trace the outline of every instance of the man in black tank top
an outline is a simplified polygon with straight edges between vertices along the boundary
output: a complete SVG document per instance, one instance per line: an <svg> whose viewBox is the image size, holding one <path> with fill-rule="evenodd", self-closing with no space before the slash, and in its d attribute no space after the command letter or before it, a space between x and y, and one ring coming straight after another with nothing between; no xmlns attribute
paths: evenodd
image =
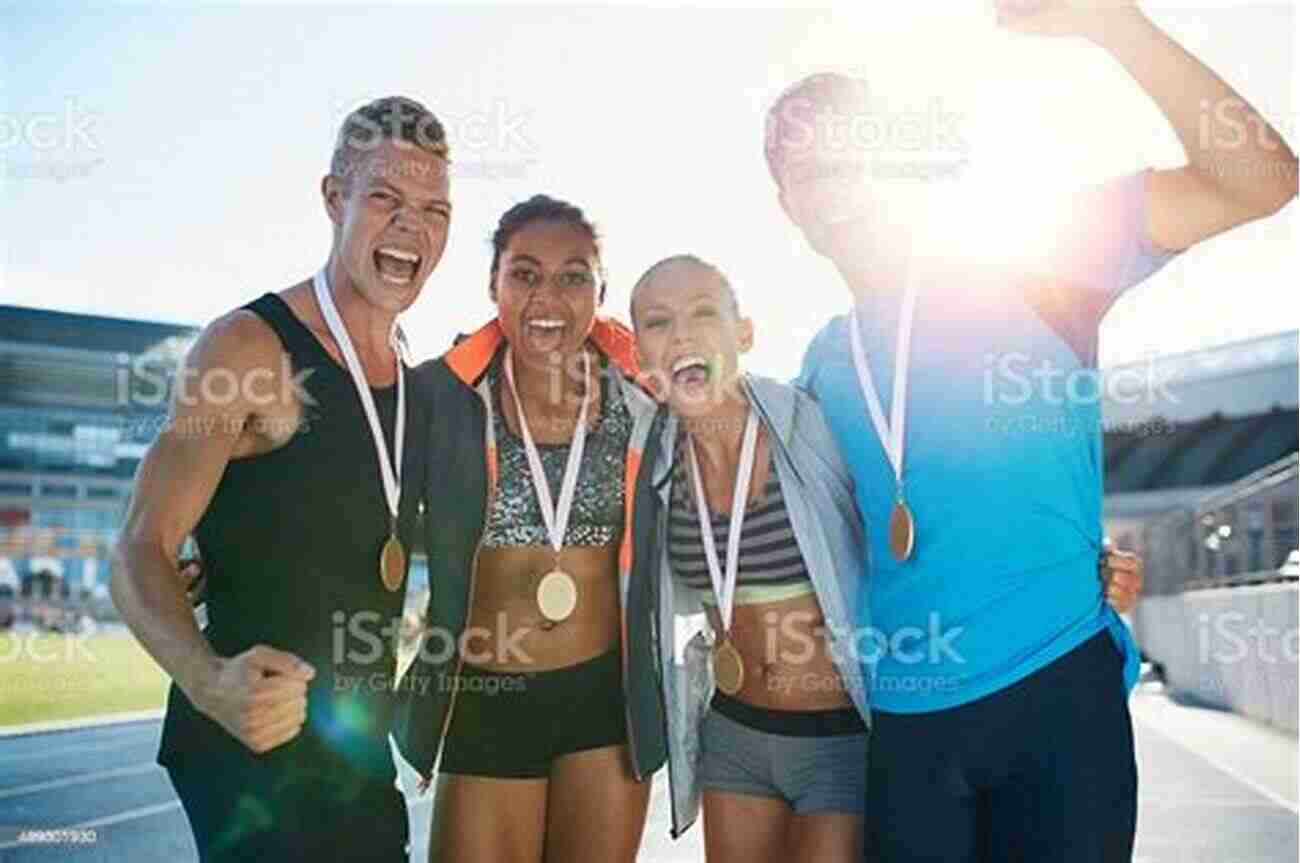
<svg viewBox="0 0 1300 863"><path fill-rule="evenodd" d="M166 767L189 818L201 860L406 860L407 820L387 742L396 669L394 630L402 611L406 566L422 492L424 407L411 394L395 318L413 303L444 250L450 215L446 138L437 118L411 99L387 98L362 107L345 119L321 193L334 230L330 258L321 274L221 317L201 333L175 386L170 421L141 462L132 503L117 549L112 597L134 634L172 679L158 762ZM208 626L200 631L177 570L180 546L191 533L197 541L207 582Z"/></svg>

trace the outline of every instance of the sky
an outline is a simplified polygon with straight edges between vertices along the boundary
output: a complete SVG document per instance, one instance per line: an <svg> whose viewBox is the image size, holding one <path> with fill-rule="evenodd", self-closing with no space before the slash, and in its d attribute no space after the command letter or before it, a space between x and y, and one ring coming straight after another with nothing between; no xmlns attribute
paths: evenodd
<svg viewBox="0 0 1300 863"><path fill-rule="evenodd" d="M403 322L417 358L435 355L494 314L487 297L490 234L505 208L540 191L581 205L602 231L609 286L605 312L625 318L629 289L646 266L669 254L691 251L728 273L757 329L749 369L782 377L796 372L805 344L827 319L847 308L847 293L829 264L811 253L781 211L762 154L763 112L786 84L810 72L834 68L866 77L873 96L898 113L953 114L961 151L940 154L958 166L958 204L949 212L965 246L992 261L1015 253L1024 227L1077 187L1143 167L1180 165L1182 150L1152 103L1105 53L1081 41L1040 39L998 31L987 2L953 0L895 11L724 6L636 6L251 4L226 5L42 3L5 7L0 23L0 302L198 325L269 290L279 290L313 273L329 254L330 230L318 193L338 125L349 110L380 95L404 94L428 104L447 126L454 157L452 227L447 253ZM1103 365L1298 328L1294 205L1280 216L1199 246L1120 300L1102 326ZM1149 16L1240 90L1297 146L1294 71L1296 13L1290 5L1152 3Z"/></svg>

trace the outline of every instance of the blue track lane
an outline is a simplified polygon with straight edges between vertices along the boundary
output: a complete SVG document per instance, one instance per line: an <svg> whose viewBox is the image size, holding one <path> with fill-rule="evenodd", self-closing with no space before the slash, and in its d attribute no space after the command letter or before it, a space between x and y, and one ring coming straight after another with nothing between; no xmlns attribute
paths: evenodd
<svg viewBox="0 0 1300 863"><path fill-rule="evenodd" d="M185 819L164 772L153 764L160 724L156 720L0 739L0 861L130 861L134 863L174 863L195 858ZM1199 748L1151 723L1165 712L1135 709L1141 788L1138 844L1134 860L1143 863L1279 863L1297 860L1297 820L1294 797L1276 793L1232 768L1232 751L1216 751L1211 743ZM662 774L656 777L650 816L640 859L652 863L702 860L702 830L698 824L677 844L669 839L666 789ZM31 845L15 843L18 829L47 829L94 824L95 843L87 845ZM425 860L431 799L410 799L415 861ZM1193 717L1213 735L1216 722L1240 731L1240 718L1206 712ZM1136 695L1135 706L1164 704L1163 694ZM1276 733L1260 729L1261 739L1278 743Z"/></svg>

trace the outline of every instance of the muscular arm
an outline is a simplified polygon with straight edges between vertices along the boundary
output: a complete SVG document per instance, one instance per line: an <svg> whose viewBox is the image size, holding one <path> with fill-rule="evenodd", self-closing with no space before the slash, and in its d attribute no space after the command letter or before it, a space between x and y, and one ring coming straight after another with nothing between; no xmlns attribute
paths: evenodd
<svg viewBox="0 0 1300 863"><path fill-rule="evenodd" d="M1152 173L1148 205L1150 237L1156 246L1178 251L1245 222L1271 215L1295 197L1297 189L1297 157L1268 122L1221 78L1133 8L1099 31L1094 41L1114 56L1157 104L1178 135L1189 163L1179 168Z"/></svg>
<svg viewBox="0 0 1300 863"><path fill-rule="evenodd" d="M113 601L134 635L199 710L212 716L236 736L251 742L243 732L258 726L254 703L274 707L306 684L300 668L301 685L285 687L285 677L270 685L268 672L283 674L294 671L294 657L266 648L235 666L214 652L197 625L179 572L178 551L209 503L228 462L235 453L253 410L242 393L220 401L201 398L197 382L217 369L232 373L238 381L256 369L278 369L279 345L273 334L247 312L238 312L214 322L196 341L174 394L168 425L148 450L137 473L131 504L115 550L111 592ZM249 687L247 707L234 712L226 700L238 688L236 676ZM293 712L282 706L273 715L282 720Z"/></svg>
<svg viewBox="0 0 1300 863"><path fill-rule="evenodd" d="M1120 0L1002 0L998 4L1000 23L1009 28L1039 34L1084 36L1112 55L1154 101L1178 135L1189 163L1176 169L1152 172L1147 205L1149 239L1159 248L1177 252L1246 222L1273 214L1297 195L1297 158L1275 129L1227 83L1144 16L1133 3Z"/></svg>

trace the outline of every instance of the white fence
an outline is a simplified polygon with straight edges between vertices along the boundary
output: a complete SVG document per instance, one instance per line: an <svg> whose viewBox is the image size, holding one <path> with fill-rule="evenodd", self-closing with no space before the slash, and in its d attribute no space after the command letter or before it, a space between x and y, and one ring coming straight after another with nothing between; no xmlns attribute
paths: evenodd
<svg viewBox="0 0 1300 863"><path fill-rule="evenodd" d="M1174 693L1206 704L1226 708L1297 734L1300 730L1297 654L1300 643L1300 587L1295 582L1194 590L1179 594L1145 597L1134 613L1135 630L1144 653L1163 666L1166 682Z"/></svg>
<svg viewBox="0 0 1300 863"><path fill-rule="evenodd" d="M1209 496L1193 508L1174 511L1145 525L1142 536L1147 572L1145 595L1133 615L1134 633L1145 655L1163 668L1165 680L1175 694L1234 711L1300 734L1298 654L1300 650L1300 585L1296 582L1297 494L1300 464L1293 455Z"/></svg>

